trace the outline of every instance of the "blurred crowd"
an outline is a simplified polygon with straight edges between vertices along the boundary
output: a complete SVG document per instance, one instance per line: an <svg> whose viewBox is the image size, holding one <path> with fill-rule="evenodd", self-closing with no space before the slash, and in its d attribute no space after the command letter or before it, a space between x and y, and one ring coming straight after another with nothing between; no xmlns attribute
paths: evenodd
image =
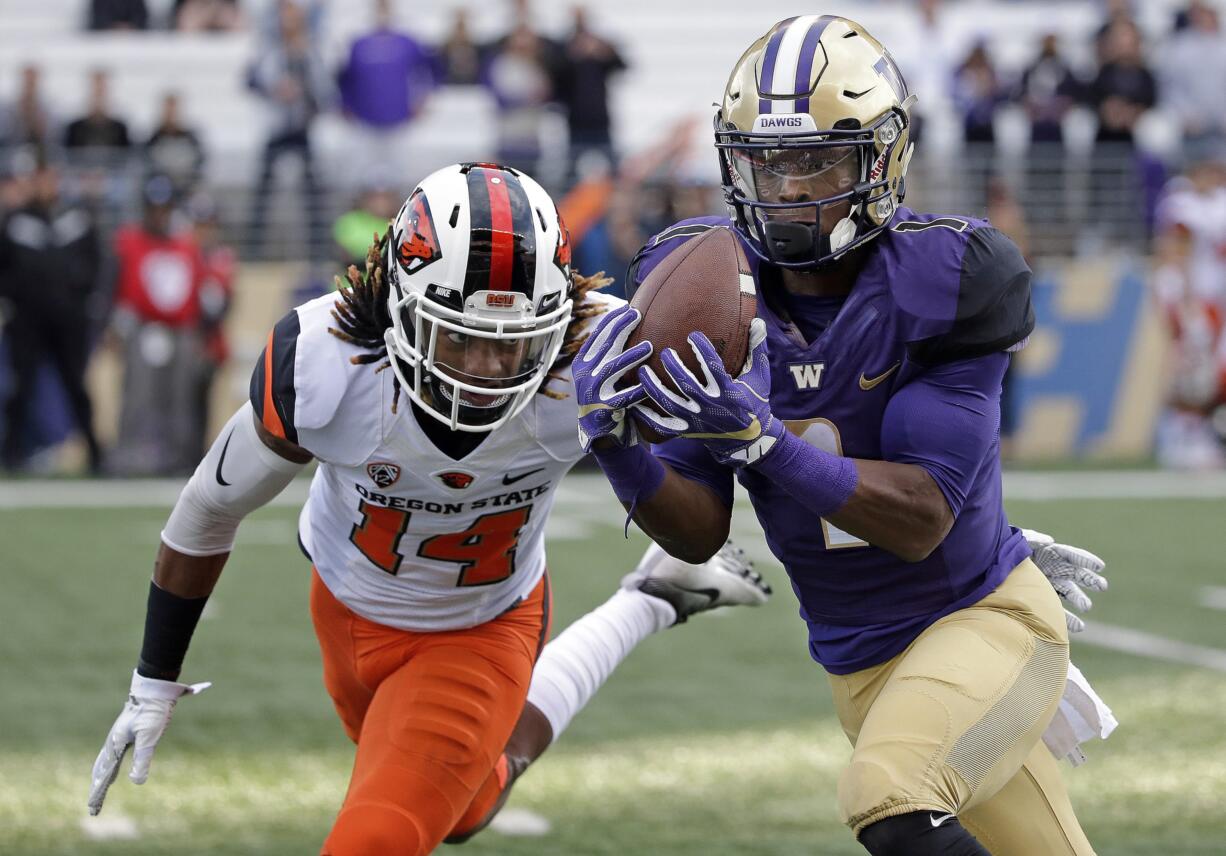
<svg viewBox="0 0 1226 856"><path fill-rule="evenodd" d="M37 466L39 450L72 430L81 436L85 451L84 467L92 474L131 475L189 474L205 449L210 387L229 353L222 323L230 306L238 259L221 239L219 213L214 201L201 191L183 199L170 176L155 171L142 180L140 216L106 236L99 230L92 206L65 191L63 165L42 149L14 158L0 180L4 212L0 227L0 318L5 365L2 465L11 472ZM92 356L100 347L114 350L124 364L117 440L104 454L98 440L85 375Z"/></svg>
<svg viewBox="0 0 1226 856"><path fill-rule="evenodd" d="M4 468L15 471L39 466L38 450L68 432L81 436L89 470L124 475L186 472L198 458L207 424L210 386L228 354L223 325L242 259L286 258L286 246L267 246L285 194L297 194L294 258L307 260L320 289L345 265L360 262L414 180L412 132L434 100L465 86L485 92L496 141L486 157L527 170L553 191L575 238L578 268L620 277L644 239L673 220L722 210L711 154L701 143L709 115L686 115L640 151L620 152L609 95L628 63L615 42L595 29L584 7L575 6L561 35L540 32L527 0L505 0L510 22L500 36L474 38L468 10L457 9L442 38L427 41L402 24L392 0L370 1L371 28L354 39L337 62L324 59L325 0L278 0L254 5L231 0L91 0L85 25L90 30L252 31L256 47L241 76L265 107L267 130L251 132L259 151L245 194L227 196L209 185L213 154L173 89L162 92L155 122L143 130L112 107L109 69L91 68L82 84L88 106L80 116L65 116L45 98L38 63L22 67L15 97L0 106L0 386ZM891 46L912 90L923 93L915 118L920 150L910 202L940 209L949 177L923 158L925 148L954 148L962 195L948 206L990 216L1031 255L1065 254L1117 245L1154 246L1161 263L1158 293L1188 360L1225 367L1226 218L1171 213L1224 205L1220 167L1226 147L1226 37L1214 3L1192 0L1178 10L1165 33L1143 33L1127 0L1106 1L1088 51L1049 32L1036 40L1028 62L1002 69L986 37L950 50L956 3L917 0L920 25L914 37ZM99 347L113 348L125 368L116 442L104 451L96 439L85 371ZM1223 395L1172 393L1174 448L1185 448L1190 412L1206 438ZM318 150L318 120L328 114L344 118L347 174L327 170ZM1157 114L1168 132L1166 145L1148 145L1145 122ZM1051 210L1081 204L1078 223ZM939 140L942 119L958 139ZM563 128L564 143L553 146L549 135Z"/></svg>
<svg viewBox="0 0 1226 856"><path fill-rule="evenodd" d="M82 437L86 467L91 473L130 476L188 473L203 452L211 385L228 354L223 324L238 271L238 255L225 243L221 211L205 186L208 153L199 133L185 123L178 93L165 92L157 125L139 137L109 103L110 75L104 67L89 72L86 113L64 121L45 101L38 64L23 67L17 97L0 108L0 400L5 400L0 465L11 472L41 467L38 451L67 432ZM608 105L608 78L626 66L613 45L589 30L584 10L576 7L568 39L549 40L534 30L527 2L515 2L509 32L486 44L471 40L462 10L441 45L427 45L395 27L390 0L374 0L374 29L355 40L340 68L325 68L320 48L321 2L278 0L250 22L237 2L177 2L158 19L141 0L96 0L89 5L89 30L221 31L252 25L260 30L258 49L245 71L246 86L266 103L269 121L248 211L230 218L251 256L261 257L271 197L282 159L296 159L304 232L296 247L326 282L341 266L361 262L374 235L383 231L411 178L388 169L404 148L404 135L439 86L478 85L488 89L497 110L498 146L490 157L535 172L540 156L540 126L550 112L566 114L572 143L570 167L599 160L608 175L614 158ZM352 160L367 167L354 183L353 206L331 222L312 138L318 116L336 108L352 125ZM112 348L124 366L116 442L104 451L98 442L86 376L92 353ZM104 231L99 224L117 209L128 213L114 229Z"/></svg>

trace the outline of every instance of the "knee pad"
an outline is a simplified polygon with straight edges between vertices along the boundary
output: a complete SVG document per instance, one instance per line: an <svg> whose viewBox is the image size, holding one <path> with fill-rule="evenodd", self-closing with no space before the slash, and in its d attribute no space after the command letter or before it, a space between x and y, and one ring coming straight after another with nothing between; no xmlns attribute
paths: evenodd
<svg viewBox="0 0 1226 856"><path fill-rule="evenodd" d="M412 682L398 682L394 690L396 706L417 711L414 717L389 730L389 740L402 750L420 753L428 746L426 753L445 766L462 766L472 763L476 754L473 748L481 745L481 724L488 716L494 697L493 681L478 668L471 667L460 658L451 663L432 665L417 675Z"/></svg>
<svg viewBox="0 0 1226 856"><path fill-rule="evenodd" d="M859 843L873 856L992 856L959 822L956 816L921 810L891 817L866 826L859 834Z"/></svg>
<svg viewBox="0 0 1226 856"><path fill-rule="evenodd" d="M430 851L424 845L420 824L411 814L392 806L373 803L362 803L342 809L324 845L323 856L424 856Z"/></svg>

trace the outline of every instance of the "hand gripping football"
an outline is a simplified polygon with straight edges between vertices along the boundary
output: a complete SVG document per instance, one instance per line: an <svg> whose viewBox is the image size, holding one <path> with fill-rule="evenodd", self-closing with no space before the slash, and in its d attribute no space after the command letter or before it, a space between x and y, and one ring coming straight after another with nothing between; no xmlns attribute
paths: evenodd
<svg viewBox="0 0 1226 856"><path fill-rule="evenodd" d="M756 291L751 270L738 239L730 229L716 226L688 240L670 253L649 275L632 297L631 305L642 313L642 320L626 344L627 350L645 339L653 343L653 352L647 363L665 383L671 385L660 356L666 348L673 348L687 367L700 379L704 377L686 336L699 330L708 336L722 360L725 370L734 377L742 371L748 352L749 327L757 311ZM658 442L661 438L639 421L639 432L648 442Z"/></svg>

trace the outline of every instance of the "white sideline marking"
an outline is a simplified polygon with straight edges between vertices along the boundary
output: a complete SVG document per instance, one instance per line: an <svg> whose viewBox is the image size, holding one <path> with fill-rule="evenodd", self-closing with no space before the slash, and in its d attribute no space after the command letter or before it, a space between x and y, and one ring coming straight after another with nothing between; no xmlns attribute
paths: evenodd
<svg viewBox="0 0 1226 856"><path fill-rule="evenodd" d="M171 509L178 497L187 479L151 479L147 480L105 480L83 481L51 480L23 480L0 483L0 509L106 508L151 507ZM297 479L268 505L275 507L297 507L305 501L310 479Z"/></svg>
<svg viewBox="0 0 1226 856"><path fill-rule="evenodd" d="M1004 476L1004 492L1007 499L1034 501L1053 499L1226 499L1226 472L1194 473L1138 470L1134 471L1007 472ZM173 479L72 481L72 480L32 480L0 481L0 509L147 507L171 508L186 480ZM558 488L557 501L561 508L586 508L602 515L617 504L601 473L582 472L567 476ZM310 479L298 478L268 505L272 507L300 507L307 495Z"/></svg>
<svg viewBox="0 0 1226 856"><path fill-rule="evenodd" d="M80 827L85 837L92 840L133 840L140 837L140 832L135 822L131 817L111 811L94 817L88 816L82 817L80 821Z"/></svg>
<svg viewBox="0 0 1226 856"><path fill-rule="evenodd" d="M1085 630L1073 636L1073 641L1086 643L1113 650L1144 657L1187 665L1193 665L1226 673L1226 650L1185 643L1147 632L1095 622L1091 617Z"/></svg>
<svg viewBox="0 0 1226 856"><path fill-rule="evenodd" d="M249 547L254 546L282 546L288 544L295 545L297 534L297 521L292 522L280 520L245 520L240 526L235 546Z"/></svg>
<svg viewBox="0 0 1226 856"><path fill-rule="evenodd" d="M1128 471L1006 472L1003 477L1004 495L1006 499L1024 500L1097 499L1218 499L1226 497L1226 472L1189 473L1185 472L1133 470Z"/></svg>
<svg viewBox="0 0 1226 856"><path fill-rule="evenodd" d="M1199 600L1200 604L1208 608L1222 610L1226 610L1226 587L1216 586L1206 586L1201 589Z"/></svg>
<svg viewBox="0 0 1226 856"><path fill-rule="evenodd" d="M555 510L550 515L547 521L545 530L546 542L562 540L583 540L588 538L592 535L593 529L585 520Z"/></svg>
<svg viewBox="0 0 1226 856"><path fill-rule="evenodd" d="M530 810L519 808L507 808L498 813L490 823L490 829L508 836L519 837L539 837L547 835L551 831L552 825L547 818Z"/></svg>

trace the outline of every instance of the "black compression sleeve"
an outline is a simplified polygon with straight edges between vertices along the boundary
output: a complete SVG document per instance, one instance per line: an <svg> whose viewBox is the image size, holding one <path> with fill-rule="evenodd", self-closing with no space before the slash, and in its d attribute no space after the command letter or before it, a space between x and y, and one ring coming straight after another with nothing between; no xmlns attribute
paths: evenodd
<svg viewBox="0 0 1226 856"><path fill-rule="evenodd" d="M859 842L873 856L992 856L960 823L955 816L929 811L920 811L890 817L867 826L859 833Z"/></svg>
<svg viewBox="0 0 1226 856"><path fill-rule="evenodd" d="M137 672L144 677L173 681L177 680L192 636L208 598L183 598L162 589L151 581L148 599L144 637Z"/></svg>

